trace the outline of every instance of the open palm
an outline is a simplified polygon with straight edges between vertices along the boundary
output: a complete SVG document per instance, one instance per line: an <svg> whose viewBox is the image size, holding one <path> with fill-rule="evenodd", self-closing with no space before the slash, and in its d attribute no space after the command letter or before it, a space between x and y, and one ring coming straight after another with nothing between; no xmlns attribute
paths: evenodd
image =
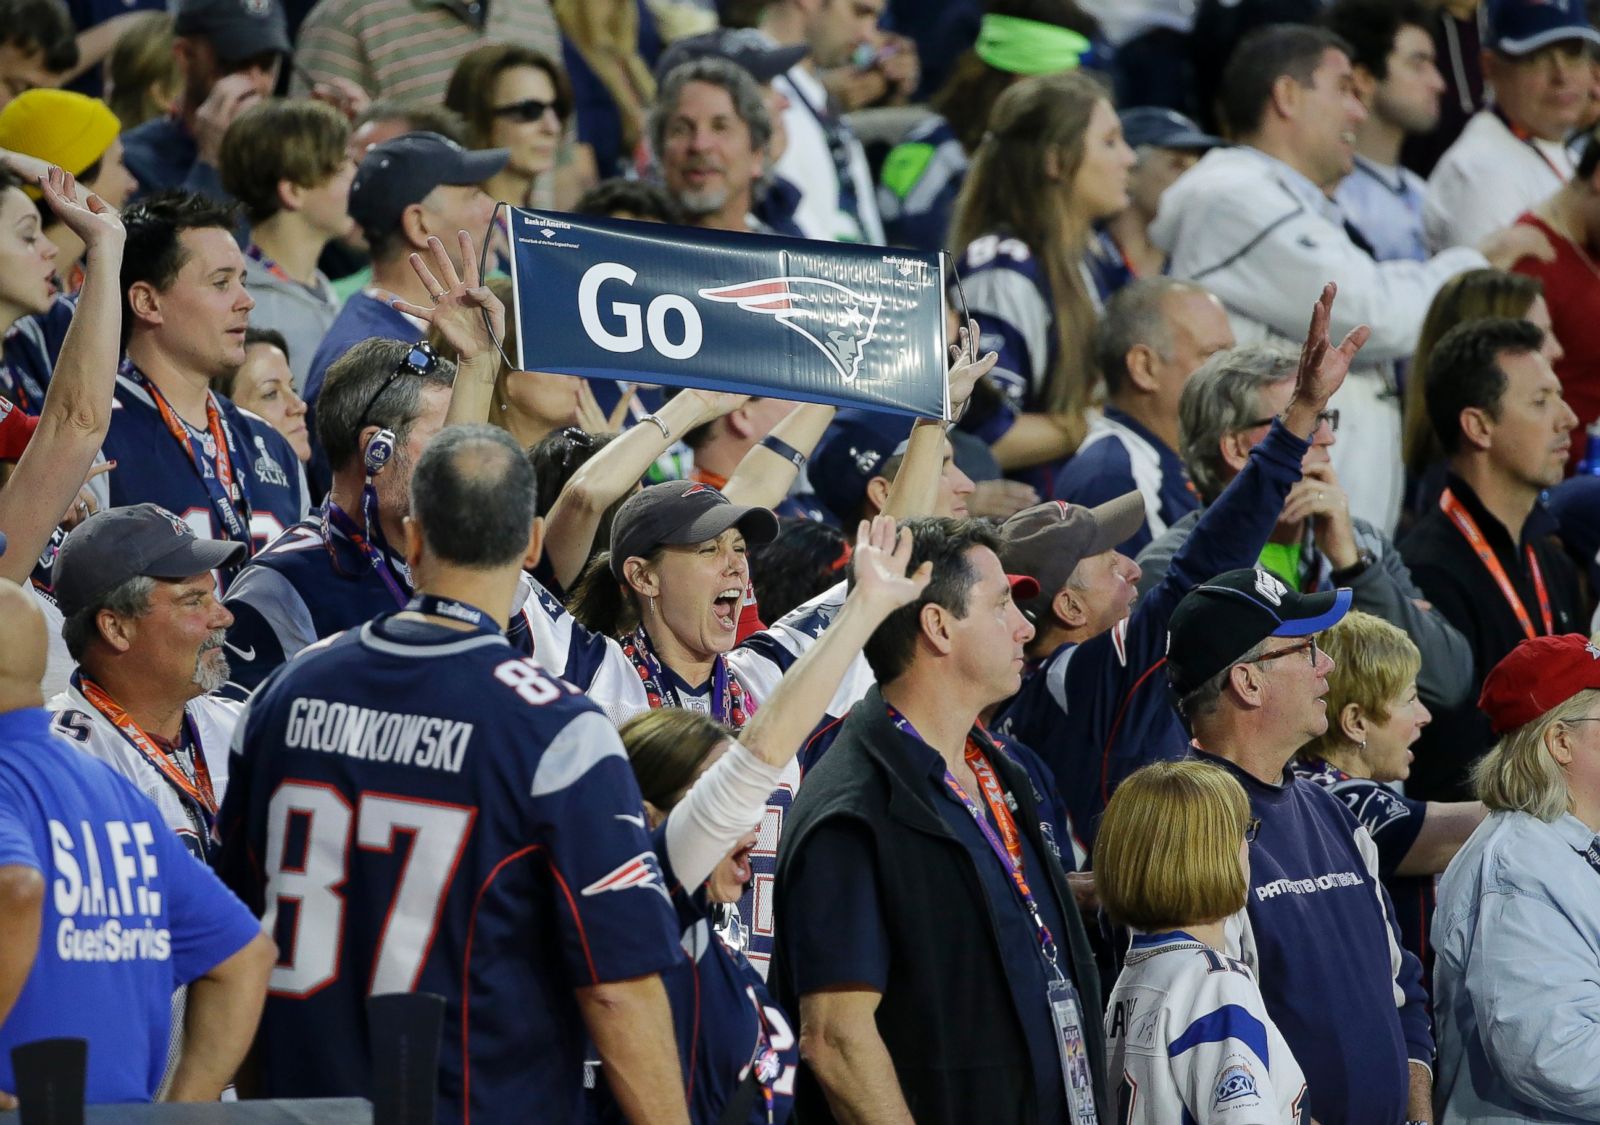
<svg viewBox="0 0 1600 1125"><path fill-rule="evenodd" d="M932 563L925 560L913 573L907 573L912 553L912 536L909 529L896 530L895 519L881 515L860 523L853 558L855 585L852 595L885 615L919 598L931 579Z"/></svg>

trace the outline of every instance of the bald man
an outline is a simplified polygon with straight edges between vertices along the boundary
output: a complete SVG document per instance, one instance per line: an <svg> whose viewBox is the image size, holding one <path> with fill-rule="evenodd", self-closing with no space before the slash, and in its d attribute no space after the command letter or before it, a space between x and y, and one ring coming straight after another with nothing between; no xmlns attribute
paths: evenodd
<svg viewBox="0 0 1600 1125"><path fill-rule="evenodd" d="M215 1101L231 1079L252 1040L276 950L252 915L167 828L157 807L114 771L85 754L69 752L52 733L41 690L48 640L44 619L31 598L11 582L0 581L0 1093L0 1109L15 1106L11 1048L43 1038L76 1037L88 1042L87 1102L151 1101L166 1069L172 992L188 984L185 1043L167 1094L171 1101Z"/></svg>

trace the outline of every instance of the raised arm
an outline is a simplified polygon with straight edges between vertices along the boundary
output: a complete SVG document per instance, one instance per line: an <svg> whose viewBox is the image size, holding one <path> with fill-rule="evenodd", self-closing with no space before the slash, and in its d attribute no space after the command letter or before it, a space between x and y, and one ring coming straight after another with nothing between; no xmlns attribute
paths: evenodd
<svg viewBox="0 0 1600 1125"><path fill-rule="evenodd" d="M109 429L119 353L122 304L120 278L125 232L119 216L96 195L79 204L74 177L54 167L39 181L47 203L62 222L86 243L85 281L43 405L39 426L0 496L0 531L6 535L10 547L0 559L0 578L24 582L56 526L76 498Z"/></svg>
<svg viewBox="0 0 1600 1125"><path fill-rule="evenodd" d="M546 518L546 551L560 585L570 587L577 579L590 554L596 532L605 510L635 487L654 461L688 431L738 408L749 396L689 389L668 401L648 420L635 424L579 468L566 484Z"/></svg>
<svg viewBox="0 0 1600 1125"><path fill-rule="evenodd" d="M439 238L430 236L428 243L432 267L416 252L408 260L433 302L429 308L396 299L391 302L396 310L422 320L440 331L457 353L457 372L445 424L482 423L487 419L501 363L500 344L505 335L505 306L480 279L473 239L466 230L458 230L458 243L463 267L459 275Z"/></svg>
<svg viewBox="0 0 1600 1125"><path fill-rule="evenodd" d="M907 449L884 504L884 513L900 519L930 514L934 509L943 467L946 424L942 420L919 419L913 426ZM959 343L950 346L950 367L947 377L952 418L960 418L978 381L993 368L998 359L998 353L992 351L981 357L975 355L979 332L976 320L959 331Z"/></svg>
<svg viewBox="0 0 1600 1125"><path fill-rule="evenodd" d="M732 503L771 508L782 502L789 492L803 464L768 444L790 447L801 458L808 458L835 415L836 409L829 405L808 403L803 404L774 426L767 439L751 448L742 459L722 491Z"/></svg>

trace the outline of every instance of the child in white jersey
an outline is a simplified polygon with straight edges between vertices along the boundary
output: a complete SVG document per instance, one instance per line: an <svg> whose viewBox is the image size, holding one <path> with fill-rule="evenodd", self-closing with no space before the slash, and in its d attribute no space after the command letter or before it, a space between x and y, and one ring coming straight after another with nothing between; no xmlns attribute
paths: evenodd
<svg viewBox="0 0 1600 1125"><path fill-rule="evenodd" d="M1108 1074L1117 1091L1119 1123L1126 1125L1302 1125L1309 1121L1303 1073L1267 1012L1251 969L1225 955L1224 920L1244 908L1248 884L1249 842L1255 833L1247 799L1239 783L1219 768L1199 761L1161 762L1136 771L1121 784L1106 809L1095 844L1095 881L1101 903L1113 920L1136 931L1106 1012Z"/></svg>

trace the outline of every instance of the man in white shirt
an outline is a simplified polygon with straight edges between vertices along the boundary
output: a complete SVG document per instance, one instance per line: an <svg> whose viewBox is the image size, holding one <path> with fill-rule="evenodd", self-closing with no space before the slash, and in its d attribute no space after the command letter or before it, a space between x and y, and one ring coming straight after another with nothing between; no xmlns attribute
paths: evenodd
<svg viewBox="0 0 1600 1125"><path fill-rule="evenodd" d="M1240 144L1212 151L1164 193L1150 238L1169 255L1169 275L1200 282L1227 306L1239 343L1294 339L1302 332L1305 315L1329 279L1337 283L1341 295L1330 331L1337 336L1364 322L1373 333L1361 356L1369 365L1352 372L1334 403L1346 420L1349 440L1340 442L1333 463L1350 499L1350 512L1388 533L1398 518L1404 476L1400 459L1400 412L1392 381L1392 363L1412 353L1421 323L1436 291L1453 275L1489 263L1504 267L1544 242L1512 229L1485 240L1480 250L1455 248L1425 261L1377 261L1350 237L1343 212L1327 194L1353 170L1356 131L1367 115L1356 93L1348 45L1331 31L1286 23L1259 29L1242 42L1229 64L1223 89L1223 112Z"/></svg>
<svg viewBox="0 0 1600 1125"><path fill-rule="evenodd" d="M1410 259L1420 261L1428 257L1423 226L1424 180L1400 163L1401 147L1407 136L1429 134L1438 124L1445 83L1436 65L1434 47L1420 0L1338 0L1326 13L1325 24L1351 44L1355 90L1367 111L1367 118L1357 127L1354 171L1340 182L1334 198L1377 260Z"/></svg>
<svg viewBox="0 0 1600 1125"><path fill-rule="evenodd" d="M875 42L877 23L886 0L778 0L765 10L760 28L782 46L808 44L811 54L773 82L789 103L782 116L789 144L773 170L801 190L801 199L793 219L807 238L882 244L885 238L875 195L875 183L859 139L831 104L819 71L849 64L859 47Z"/></svg>
<svg viewBox="0 0 1600 1125"><path fill-rule="evenodd" d="M1587 20L1583 0L1488 0L1482 9L1484 75L1493 95L1491 104L1471 117L1459 138L1443 156L1428 179L1424 227L1433 249L1474 244L1560 189L1573 173L1572 160L1563 143L1579 123L1587 103L1591 78L1588 51L1600 44L1600 36Z"/></svg>

